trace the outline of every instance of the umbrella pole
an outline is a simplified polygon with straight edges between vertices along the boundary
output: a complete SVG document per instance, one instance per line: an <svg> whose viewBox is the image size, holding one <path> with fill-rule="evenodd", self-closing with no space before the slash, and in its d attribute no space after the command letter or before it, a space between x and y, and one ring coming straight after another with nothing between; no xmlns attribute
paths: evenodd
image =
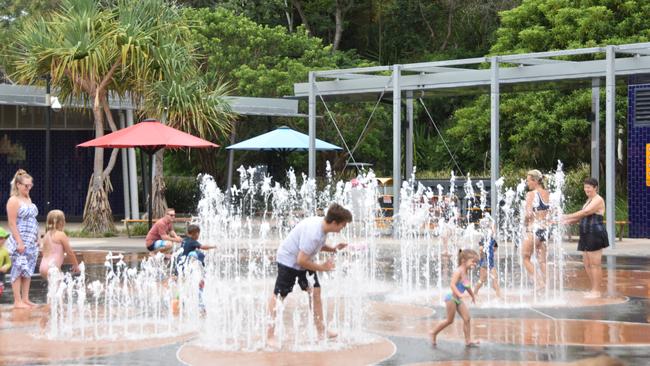
<svg viewBox="0 0 650 366"><path fill-rule="evenodd" d="M153 186L154 175L153 172L153 162L155 151L153 152L148 152L149 158L149 169L148 169L150 177L148 184L149 184L148 210L148 224L149 230L151 229L152 225L152 210L153 190L152 192Z"/></svg>

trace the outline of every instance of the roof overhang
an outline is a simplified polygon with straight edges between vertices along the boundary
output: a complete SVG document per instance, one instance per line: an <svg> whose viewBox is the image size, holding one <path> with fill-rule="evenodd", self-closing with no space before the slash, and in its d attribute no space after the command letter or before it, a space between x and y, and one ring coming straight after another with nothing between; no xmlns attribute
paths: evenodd
<svg viewBox="0 0 650 366"><path fill-rule="evenodd" d="M298 113L298 100L275 98L260 98L234 96L225 98L228 102L235 113L241 115L264 116L291 117L306 117L305 114ZM45 87L10 84L0 84L0 105L11 105L41 107L46 107L45 92ZM109 104L111 109L117 110L136 109L129 98L120 98L116 96L109 97ZM82 108L86 107L81 99L67 104L75 108Z"/></svg>
<svg viewBox="0 0 650 366"><path fill-rule="evenodd" d="M497 79L502 93L563 87L573 88L590 87L593 78L605 78L607 63L603 56L608 47L593 47L580 49L508 55L385 66L368 67L352 69L313 71L316 79L315 93L324 99L375 100L380 95L391 96L393 92L392 72L398 68L400 72L400 92L417 92L418 96L476 94L489 92L492 79L492 70L484 67L495 59L499 66ZM617 57L615 61L615 76L650 73L650 42L613 46ZM308 99L310 83L296 83L294 87L295 99ZM586 54L591 60L580 61Z"/></svg>

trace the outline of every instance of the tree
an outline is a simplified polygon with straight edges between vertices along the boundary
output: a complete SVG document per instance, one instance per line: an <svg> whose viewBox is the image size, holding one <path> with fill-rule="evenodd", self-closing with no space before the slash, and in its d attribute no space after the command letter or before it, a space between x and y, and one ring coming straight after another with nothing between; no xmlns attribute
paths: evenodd
<svg viewBox="0 0 650 366"><path fill-rule="evenodd" d="M194 36L199 46L197 52L203 55L204 73L208 79L215 80L221 77L233 87L233 94L244 96L265 97L280 97L293 94L293 83L306 81L309 70L362 66L370 64L360 59L352 52L332 51L331 46L324 46L320 39L309 36L304 28L300 27L291 34L286 28L279 26L272 27L257 24L249 19L222 8L214 9L187 9L185 13L188 20L193 26ZM347 107L331 105L340 120L345 138L349 141L358 135L368 113L357 105ZM226 161L226 152L221 149L216 151L201 151L191 152L203 166L201 171L213 174L223 183ZM238 121L237 135L248 137L268 131L271 127L268 121L250 118L246 121ZM319 122L318 131L319 137L340 144L339 136L326 118ZM297 119L275 120L275 124L285 124L303 131L306 131L306 119ZM236 154L238 159L253 158L258 161L267 161L267 155L251 152ZM304 155L300 155L294 159L288 159L296 168L301 169L306 166ZM371 149L384 153L379 146L363 148L363 152ZM331 160L336 156L319 154L319 159L323 156ZM219 143L229 145L229 140L224 137ZM381 130L373 133L384 135Z"/></svg>
<svg viewBox="0 0 650 366"><path fill-rule="evenodd" d="M44 11L54 9L57 5L59 1L42 0L0 0L0 39L6 40L12 38L12 33L18 26L22 20L34 14L38 14ZM4 72L4 67L9 63L7 59L7 50L8 42L2 42L0 45L0 78Z"/></svg>
<svg viewBox="0 0 650 366"><path fill-rule="evenodd" d="M519 53L647 41L650 37L650 3L643 1L603 0L524 0L520 6L501 13L501 26L497 32L497 39L491 50L492 54ZM501 146L503 160L517 166L533 166L542 169L552 169L560 158L569 169L588 159L590 144L590 89L568 89L556 88L550 90L503 95L500 102ZM481 96L466 107L456 110L445 135L451 145L460 146L458 154L465 165L474 169L480 169L483 165L483 159L489 150L489 96ZM625 94L620 94L617 99L617 125L624 129L626 104Z"/></svg>
<svg viewBox="0 0 650 366"><path fill-rule="evenodd" d="M92 110L96 137L102 136L107 124L112 131L117 130L108 104L109 93L123 97L129 96L137 104L142 106L145 113L159 113L161 104L166 104L171 110L181 105L189 109L190 117L169 119L187 124L190 118L208 116L212 119L199 119L188 124L206 130L218 131L227 127L227 123L203 111L208 106L221 106L215 93L198 106L187 107L197 100L196 93L180 93L186 80L176 74L187 73L189 78L199 74L192 71L192 45L189 41L189 31L178 9L163 0L118 0L102 4L93 0L63 0L60 7L45 18L36 17L25 23L16 36L12 53L15 78L20 82L34 84L42 75L51 74L53 86L58 88L60 97L66 102L74 98L82 99ZM93 233L101 233L114 230L108 195L111 189L110 174L115 164L118 149L114 149L108 162L104 167L104 149L96 148L93 173L90 180L84 212L84 230ZM185 100L170 102L168 95L185 95ZM194 92L207 91L206 87L197 83ZM169 91L157 95L154 91Z"/></svg>

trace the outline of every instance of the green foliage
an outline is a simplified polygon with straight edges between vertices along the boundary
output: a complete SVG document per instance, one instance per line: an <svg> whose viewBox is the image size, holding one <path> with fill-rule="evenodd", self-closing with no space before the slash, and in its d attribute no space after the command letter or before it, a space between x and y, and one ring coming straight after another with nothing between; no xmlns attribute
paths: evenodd
<svg viewBox="0 0 650 366"><path fill-rule="evenodd" d="M83 230L66 230L68 229L64 230L64 231L68 237L79 238L104 238L113 237L117 236L117 233L115 232L110 231L101 233L96 233L90 232Z"/></svg>
<svg viewBox="0 0 650 366"><path fill-rule="evenodd" d="M193 33L201 54L205 55L205 71L209 78L216 81L222 78L232 83L238 95L272 97L293 94L293 83L302 82L306 79L309 70L356 66L365 66L362 62L351 53L336 52L332 53L330 47L323 45L320 39L309 36L303 28L289 34L286 28L279 26L272 27L258 24L246 17L235 14L231 11L222 8L212 9L186 9L185 17L194 24Z"/></svg>
<svg viewBox="0 0 650 366"><path fill-rule="evenodd" d="M136 223L134 224L129 224L129 232L130 236L146 236L149 230L148 225L149 224L143 223ZM124 232L126 233L126 228Z"/></svg>
<svg viewBox="0 0 650 366"><path fill-rule="evenodd" d="M184 15L193 26L192 30L200 54L204 55L203 70L208 80L215 81L222 80L227 82L233 87L233 94L245 96L278 97L293 94L293 83L306 81L309 70L365 66L370 65L351 52L333 52L330 46L325 46L320 39L309 36L302 27L291 33L285 27L260 25L245 17L223 8L211 9L186 9ZM329 106L333 112L346 141L353 141L360 132L372 106L347 105L332 103ZM237 141L249 138L284 124L303 132L307 131L305 119L274 119L273 123L260 118L249 117L237 123ZM202 171L214 175L223 187L227 165L227 155L224 149L212 151L190 152L191 160L200 162ZM329 118L319 120L318 137L338 144L342 143ZM270 160L268 153L237 152L235 166L242 164L252 165ZM307 168L304 154L296 153L287 157L288 164L293 164L299 172ZM370 140L370 146L363 146L359 154L382 153L381 144ZM328 154L319 154L319 159L335 160L339 157ZM367 138L376 139L383 133L381 129ZM217 142L226 146L231 143L224 137ZM182 155L173 158L184 160ZM321 160L318 166L324 166Z"/></svg>
<svg viewBox="0 0 650 366"><path fill-rule="evenodd" d="M588 47L597 45L647 41L650 37L650 3L644 1L586 0L579 1L559 0L524 0L520 6L501 13L502 24L497 33L497 40L490 50L494 54L545 51L557 49ZM581 163L590 159L590 135L591 89L566 90L550 84L549 90L501 95L500 106L501 158L505 163L548 170L554 168L557 160L562 160L567 168L578 167ZM469 170L483 168L489 151L490 135L490 96L480 96L473 102L455 111L445 134L449 144L459 146L457 156ZM618 127L625 129L627 104L625 90L621 89L617 94L616 121ZM601 97L601 110L604 110L604 93ZM436 151L441 151L440 142L436 142ZM605 114L601 113L601 124Z"/></svg>
<svg viewBox="0 0 650 366"><path fill-rule="evenodd" d="M497 39L492 48L493 53L512 53L535 52L569 48L589 47L598 45L640 42L646 42L650 37L650 3L644 0L639 1L631 0L524 0L520 6L501 13L501 26L497 32Z"/></svg>
<svg viewBox="0 0 650 366"><path fill-rule="evenodd" d="M178 213L191 213L195 212L198 201L200 197L199 181L194 177L165 176L166 191L165 196L167 201L168 207L174 208Z"/></svg>
<svg viewBox="0 0 650 366"><path fill-rule="evenodd" d="M586 200L583 188L584 184L583 185L584 180L590 176L590 169L589 165L583 163L574 169L570 170L565 173L565 187L564 191L565 199L565 212L574 212L581 209Z"/></svg>

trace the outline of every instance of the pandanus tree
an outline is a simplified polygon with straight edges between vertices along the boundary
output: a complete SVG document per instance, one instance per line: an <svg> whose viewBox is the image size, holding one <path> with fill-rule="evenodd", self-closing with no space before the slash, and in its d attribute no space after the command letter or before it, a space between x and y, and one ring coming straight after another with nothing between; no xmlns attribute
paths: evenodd
<svg viewBox="0 0 650 366"><path fill-rule="evenodd" d="M96 138L102 136L107 128L114 132L117 128L109 105L109 96L131 98L142 114L160 119L166 106L170 125L209 139L229 128L230 112L222 97L224 90L223 85L211 89L200 79L188 26L177 7L167 0L120 0L108 1L86 0L63 0L58 8L44 17L38 17L27 21L17 33L11 51L14 70L12 76L20 83L37 84L43 75L50 75L53 87L58 89L59 96L63 101L82 100L92 111ZM95 148L93 174L90 179L84 210L84 231L95 233L115 231L108 194L111 190L110 175L117 158L117 149L113 149L106 165L103 148Z"/></svg>

